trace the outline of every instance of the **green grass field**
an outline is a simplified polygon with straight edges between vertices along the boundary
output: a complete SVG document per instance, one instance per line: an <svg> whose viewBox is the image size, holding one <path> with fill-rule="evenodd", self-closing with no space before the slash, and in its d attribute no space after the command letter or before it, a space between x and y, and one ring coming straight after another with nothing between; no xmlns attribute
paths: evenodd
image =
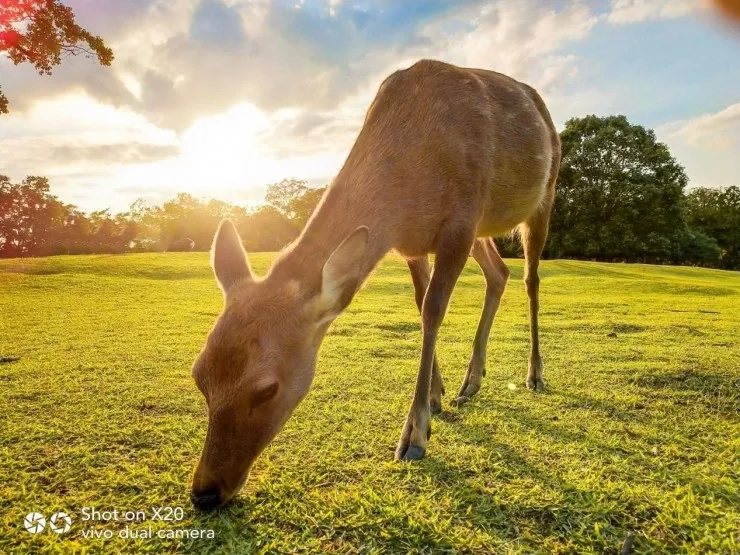
<svg viewBox="0 0 740 555"><path fill-rule="evenodd" d="M435 417L427 457L420 463L393 463L393 452L411 400L420 346L419 319L405 262L388 256L343 316L332 326L322 349L313 390L259 461L242 493L233 504L209 515L191 509L187 487L206 432L205 403L191 379L190 366L223 302L204 253L69 257L0 261L0 356L21 356L21 361L0 364L0 553L137 551L401 553L406 552L618 553L628 532L634 532L634 553L732 553L740 550L740 274L691 268L553 261L542 263L541 327L547 392L535 395L524 388L528 348L528 321L521 260L510 261L512 275L488 348L488 373L478 397L458 410L448 406L464 375L483 297L483 277L472 259L460 280L440 336L438 354L447 389L444 413ZM182 521L128 522L130 531L152 528L154 538L119 538L127 522L81 522L81 509L93 506L101 510L138 511L163 506L184 508ZM30 533L23 528L23 516L34 510L48 516L65 509L75 521L68 534ZM213 529L214 539L160 538L156 534L177 529ZM264 272L272 255L252 255L254 269ZM82 537L109 530L113 539Z"/></svg>

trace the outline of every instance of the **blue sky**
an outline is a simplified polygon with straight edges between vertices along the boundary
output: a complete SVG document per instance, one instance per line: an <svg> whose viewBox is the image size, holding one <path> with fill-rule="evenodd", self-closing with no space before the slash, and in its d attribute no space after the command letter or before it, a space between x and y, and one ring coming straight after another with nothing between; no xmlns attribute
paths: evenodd
<svg viewBox="0 0 740 555"><path fill-rule="evenodd" d="M105 39L117 56L111 69L82 58L69 60L50 77L41 77L29 67L14 66L0 54L0 83L11 102L12 115L0 117L0 172L18 181L27 175L48 175L56 195L83 208L123 210L138 197L157 204L181 191L245 203L259 203L268 184L286 177L306 178L312 184L325 184L338 171L362 123L364 113L384 76L425 57L505 72L539 89L559 126L571 117L623 113L632 121L653 128L687 170L692 187L740 184L740 32L720 23L702 0L130 0L67 0L82 24Z"/></svg>
<svg viewBox="0 0 740 555"><path fill-rule="evenodd" d="M717 111L740 99L740 37L721 30L709 22L693 17L661 19L620 26L601 25L583 42L573 47L573 53L583 58L581 80L594 80L605 89L620 90L623 94L615 108L649 126L656 126L668 121L690 118L700 113Z"/></svg>

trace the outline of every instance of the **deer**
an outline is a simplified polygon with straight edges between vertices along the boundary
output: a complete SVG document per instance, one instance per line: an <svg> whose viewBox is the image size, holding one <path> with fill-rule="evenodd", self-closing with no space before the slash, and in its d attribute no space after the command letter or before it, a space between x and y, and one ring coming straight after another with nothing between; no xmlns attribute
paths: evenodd
<svg viewBox="0 0 740 555"><path fill-rule="evenodd" d="M374 268L390 250L407 260L421 318L422 343L415 389L395 453L396 460L418 460L424 457L431 434L431 414L441 410L444 386L435 352L438 333L458 278L471 254L482 270L486 285L484 302L467 371L453 404L462 405L479 391L486 372L486 350L493 321L510 274L492 239L514 231L520 234L525 260L525 285L529 301L530 351L526 386L537 392L544 388L538 329L539 291L538 265L545 244L561 156L559 137L545 103L535 89L508 76L488 70L465 68L434 60L422 60L387 77L380 86L349 155L297 239L277 255L265 277L254 275L235 225L227 219L220 222L211 250L211 265L225 302L192 369L193 379L207 401L208 423L205 443L192 480L191 499L197 509L210 510L231 500L245 483L253 462L283 427L312 385L320 346L331 323L345 310ZM427 258L431 252L435 257L432 269Z"/></svg>

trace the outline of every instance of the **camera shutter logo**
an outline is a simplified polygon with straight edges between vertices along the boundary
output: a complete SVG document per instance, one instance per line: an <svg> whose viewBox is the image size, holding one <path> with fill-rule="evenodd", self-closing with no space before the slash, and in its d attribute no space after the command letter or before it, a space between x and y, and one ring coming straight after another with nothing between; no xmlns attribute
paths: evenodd
<svg viewBox="0 0 740 555"><path fill-rule="evenodd" d="M46 520L44 516L40 513L36 512L30 512L24 519L24 526L26 530L30 533L35 534L39 533L43 531L46 525Z"/></svg>
<svg viewBox="0 0 740 555"><path fill-rule="evenodd" d="M64 512L56 512L50 519L49 523L50 529L54 532L58 534L62 534L67 532L71 528L72 522L71 517Z"/></svg>

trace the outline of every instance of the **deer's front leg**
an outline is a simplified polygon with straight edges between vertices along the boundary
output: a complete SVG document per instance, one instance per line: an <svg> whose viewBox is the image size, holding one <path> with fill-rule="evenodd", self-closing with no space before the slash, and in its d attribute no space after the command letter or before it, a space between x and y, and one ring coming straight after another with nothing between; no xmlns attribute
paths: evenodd
<svg viewBox="0 0 740 555"><path fill-rule="evenodd" d="M474 238L474 231L462 231L458 228L440 234L440 239L437 247L435 265L422 307L422 323L423 339L419 370L413 400L395 454L396 460L417 460L423 458L431 432L431 419L429 401L438 330L441 324L456 282L467 260Z"/></svg>
<svg viewBox="0 0 740 555"><path fill-rule="evenodd" d="M427 254L422 257L407 260L408 266L410 270L415 291L415 300L420 314L422 313L423 305L423 300L430 282L430 270ZM433 362L430 399L430 412L434 414L442 412L442 397L445 392L443 381L437 360L435 355Z"/></svg>

